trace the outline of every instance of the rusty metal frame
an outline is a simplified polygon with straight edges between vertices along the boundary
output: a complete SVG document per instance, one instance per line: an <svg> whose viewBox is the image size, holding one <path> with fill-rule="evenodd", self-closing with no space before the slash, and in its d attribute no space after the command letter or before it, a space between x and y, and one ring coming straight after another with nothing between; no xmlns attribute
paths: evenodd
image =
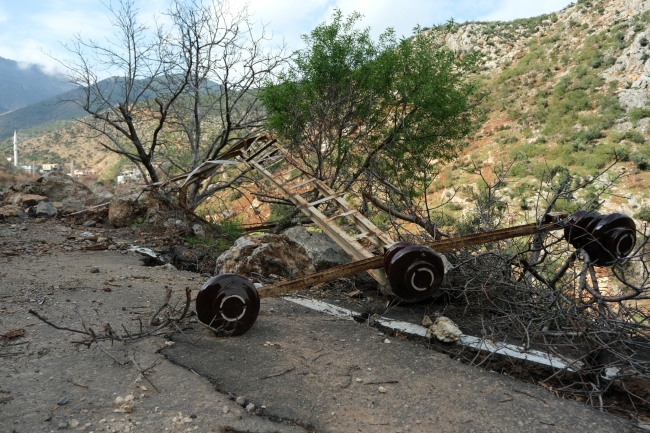
<svg viewBox="0 0 650 433"><path fill-rule="evenodd" d="M560 229L564 227L563 221L566 215L558 213L552 215L552 221L546 224L538 225L536 223L523 225L492 231L432 242L426 245L440 253L460 248L536 234ZM383 264L383 256L376 256L335 267L291 280L277 283L259 288L258 292L261 298L279 295L337 279L347 277L371 269L381 268Z"/></svg>

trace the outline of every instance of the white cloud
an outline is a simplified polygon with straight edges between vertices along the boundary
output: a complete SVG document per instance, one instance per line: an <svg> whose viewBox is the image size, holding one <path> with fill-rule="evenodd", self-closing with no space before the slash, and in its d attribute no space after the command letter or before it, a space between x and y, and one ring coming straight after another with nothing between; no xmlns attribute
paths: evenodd
<svg viewBox="0 0 650 433"><path fill-rule="evenodd" d="M528 1L514 0L503 0L496 3L494 10L482 16L480 20L490 21L497 20L506 21L521 18L533 17L547 13L556 12L566 7L571 1L564 0Z"/></svg>
<svg viewBox="0 0 650 433"><path fill-rule="evenodd" d="M568 0L405 0L273 0L229 0L232 7L239 8L247 4L254 21L268 24L267 31L272 33L274 38L273 45L280 45L285 40L290 51L302 47L301 35L309 33L315 26L330 19L334 9L339 7L346 15L354 11L360 11L364 16L360 26L371 27L374 37L389 27L393 27L398 35L409 36L415 25L427 26L442 23L453 17L458 22L469 20L508 20L516 18L528 17L559 10L569 4ZM69 41L77 32L85 39L103 40L112 37L113 31L107 16L108 12L99 0L23 0L24 6L16 0L10 7L0 7L0 56L24 62L42 64L49 71L59 68L57 63L41 51L50 52L54 57L64 58L67 54L60 43ZM139 0L137 4L142 14L142 20L151 26L155 25L154 17L158 15L158 22L166 22L165 18L159 14L167 8L168 0Z"/></svg>

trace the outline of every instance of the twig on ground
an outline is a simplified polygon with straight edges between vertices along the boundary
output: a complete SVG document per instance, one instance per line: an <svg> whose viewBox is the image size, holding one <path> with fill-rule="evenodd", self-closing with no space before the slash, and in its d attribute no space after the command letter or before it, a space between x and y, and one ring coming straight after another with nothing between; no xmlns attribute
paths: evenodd
<svg viewBox="0 0 650 433"><path fill-rule="evenodd" d="M282 372L274 374L261 377L261 379L266 379L274 377L277 377L288 373L294 370L295 370L295 366L292 366L292 367Z"/></svg>
<svg viewBox="0 0 650 433"><path fill-rule="evenodd" d="M169 302L171 298L172 293L172 289L167 288L164 300L164 302L156 311L151 317L149 321L149 326L153 326L153 322L163 309L169 305Z"/></svg>

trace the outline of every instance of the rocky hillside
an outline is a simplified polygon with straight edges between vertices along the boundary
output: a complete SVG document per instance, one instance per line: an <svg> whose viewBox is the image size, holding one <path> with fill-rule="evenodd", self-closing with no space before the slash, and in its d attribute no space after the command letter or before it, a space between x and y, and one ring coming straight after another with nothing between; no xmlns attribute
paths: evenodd
<svg viewBox="0 0 650 433"><path fill-rule="evenodd" d="M650 110L647 85L650 81L650 3L638 0L616 0L586 1L582 0L556 13L508 22L466 23L458 25L448 39L449 45L464 52L479 51L485 61L479 79L486 96L482 104L484 119L478 132L468 141L464 156L454 165L446 168L437 187L441 190L468 180L457 169L473 162L488 169L498 161L510 167L511 186L505 192L522 211L531 205L538 180L544 173L570 170L576 183L595 175L617 159L619 163L609 175L624 173L614 190L620 196L607 196L605 206L633 214L642 206L650 203L647 190L650 185L650 128ZM586 190L587 195L597 193L598 184Z"/></svg>

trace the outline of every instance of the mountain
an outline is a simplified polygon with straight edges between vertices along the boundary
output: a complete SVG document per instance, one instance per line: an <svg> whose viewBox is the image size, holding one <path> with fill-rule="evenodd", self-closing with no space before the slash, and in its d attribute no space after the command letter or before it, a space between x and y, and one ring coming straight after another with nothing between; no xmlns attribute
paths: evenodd
<svg viewBox="0 0 650 433"><path fill-rule="evenodd" d="M66 77L60 74L48 74L44 72L36 65L22 65L15 61L0 57L0 114L21 108L64 92L71 89L72 85L68 83Z"/></svg>
<svg viewBox="0 0 650 433"><path fill-rule="evenodd" d="M54 121L68 120L82 117L85 113L79 106L71 102L60 102L60 101L82 94L79 90L75 89L10 112L6 113L0 115L0 140L12 136L14 130L24 130L44 125Z"/></svg>
<svg viewBox="0 0 650 433"><path fill-rule="evenodd" d="M25 130L36 127L42 127L53 122L75 119L86 115L85 111L72 101L83 101L85 94L83 89L75 88L19 109L0 115L0 141L13 135L13 130ZM124 98L124 89L119 78L112 77L102 80L97 84L104 95L110 95L109 101L116 103ZM211 92L218 92L220 88L218 84L209 81L205 88ZM143 101L156 96L153 91L147 89L139 99ZM160 81L160 87L165 89L165 83ZM145 81L137 81L135 88L139 84Z"/></svg>
<svg viewBox="0 0 650 433"><path fill-rule="evenodd" d="M14 130L26 130L36 127L42 127L53 122L70 120L82 117L87 113L77 104L71 101L80 101L84 99L85 93L83 89L76 88L16 110L0 115L0 140L12 136ZM111 95L111 100L117 102L125 96L123 90L116 78L108 78L97 83L104 94ZM143 99L154 96L152 92L145 92Z"/></svg>

